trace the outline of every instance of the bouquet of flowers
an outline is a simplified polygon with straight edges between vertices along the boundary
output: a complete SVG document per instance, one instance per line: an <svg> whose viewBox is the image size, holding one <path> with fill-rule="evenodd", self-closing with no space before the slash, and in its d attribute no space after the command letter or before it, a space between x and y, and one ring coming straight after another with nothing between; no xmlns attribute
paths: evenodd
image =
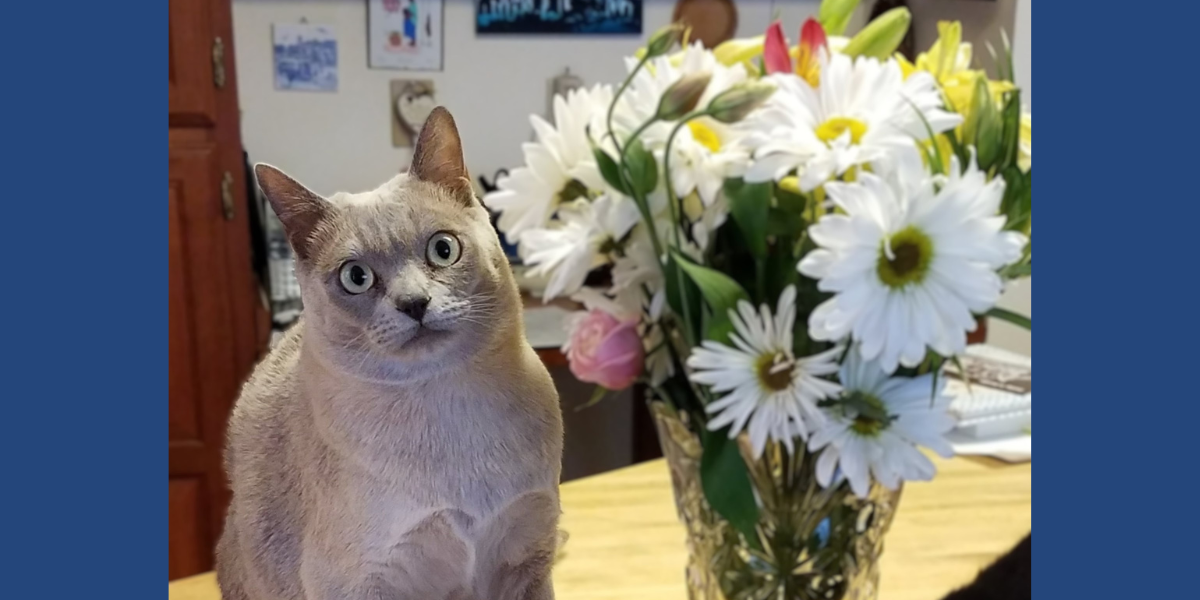
<svg viewBox="0 0 1200 600"><path fill-rule="evenodd" d="M1022 112L1006 39L996 79L975 68L958 23L940 23L938 42L911 62L894 52L910 26L906 8L886 12L851 37L842 36L856 0L825 0L791 47L781 23L776 22L760 37L728 41L711 51L687 42L687 31L674 25L659 31L627 63L629 75L618 86L599 85L554 99L554 123L531 116L538 140L524 145L525 162L484 199L532 272L546 277L545 298L570 296L588 309L572 317L566 353L575 376L613 391L640 382L646 386L657 416L693 437L702 499L749 553L787 570L830 543L838 509L934 475L934 465L918 448L950 455L944 435L953 425L939 370L965 349L967 335L986 314L1030 327L1029 319L994 307L1008 280L1031 275L1031 117ZM786 566L772 540L785 533L801 545ZM771 516L786 499L801 517ZM716 575L727 594L737 577Z"/></svg>

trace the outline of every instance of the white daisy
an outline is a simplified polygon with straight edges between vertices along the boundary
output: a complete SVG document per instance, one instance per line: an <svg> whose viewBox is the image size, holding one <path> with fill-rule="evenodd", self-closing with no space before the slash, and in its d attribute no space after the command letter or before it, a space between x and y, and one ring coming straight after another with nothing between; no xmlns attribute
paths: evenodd
<svg viewBox="0 0 1200 600"><path fill-rule="evenodd" d="M593 201L578 200L559 209L558 217L549 227L527 230L519 238L518 250L523 260L532 267L528 273L535 277L549 275L544 294L544 300L577 292L592 269L609 261L608 257L600 251L606 243L623 238L641 217L632 201L625 197L604 195Z"/></svg>
<svg viewBox="0 0 1200 600"><path fill-rule="evenodd" d="M738 131L710 118L704 117L689 122L676 136L672 144L671 181L676 196L682 198L696 191L707 207L715 201L725 179L741 175L749 160L748 152L737 143ZM635 77L619 102L614 115L614 126L626 136L654 115L660 100L672 84L684 76L699 73L711 73L711 80L696 107L703 108L718 94L747 79L747 74L743 65L725 66L698 42L683 50L681 56L653 58ZM667 140L677 121L661 121L648 128L641 136L643 142L661 162Z"/></svg>
<svg viewBox="0 0 1200 600"><path fill-rule="evenodd" d="M958 161L953 158L948 179L930 177L913 148L898 155L894 170L882 172L885 177L863 172L855 183L831 182L825 185L830 199L845 214L828 214L808 230L818 247L800 260L798 271L819 281L819 289L835 294L815 309L809 319L809 335L818 340L841 340L850 334L860 344L865 360L878 359L886 371L893 372L899 364L914 368L926 357L926 346L947 357L965 350L966 334L977 326L973 314L985 313L999 300L1003 284L996 270L1020 258L1026 239L1020 233L1002 231L1006 219L997 215L1004 189L1001 178L989 182L973 163L961 176Z"/></svg>
<svg viewBox="0 0 1200 600"><path fill-rule="evenodd" d="M730 312L736 332L730 336L735 348L709 340L694 349L686 364L694 370L690 377L693 382L711 386L712 392L725 395L707 406L706 411L713 416L707 427L714 431L730 424L730 438L736 437L748 425L748 433L756 457L761 456L769 438L782 443L793 452L793 436L807 437L808 431L823 424L824 418L817 406L817 401L837 394L841 389L838 384L820 377L837 372L838 348L797 360L793 352L793 328L796 312L794 286L788 286L780 296L774 317L765 304L757 314L750 302L740 301L736 312Z"/></svg>
<svg viewBox="0 0 1200 600"><path fill-rule="evenodd" d="M945 380L940 380L935 391L932 373L914 378L890 377L877 362L864 360L856 349L850 352L839 373L844 392L843 401L825 411L827 418L825 424L813 433L808 444L810 451L823 450L817 461L816 472L818 482L827 488L834 480L835 467L839 467L856 495L866 498L872 477L889 489L896 489L902 480L930 480L936 471L932 462L917 449L918 445L927 447L947 458L954 453L943 435L955 425L947 411L951 399L944 394Z"/></svg>
<svg viewBox="0 0 1200 600"><path fill-rule="evenodd" d="M485 204L491 209L501 213L497 222L498 227L512 239L516 239L527 230L545 226L559 205L581 197L594 197L605 191L605 184L594 159L587 135L588 127L596 130L600 127L612 98L611 87L596 86L592 88L571 91L566 97L556 96L554 100L555 125L551 125L536 114L530 118L538 140L522 145L526 165L515 169L497 182L498 189L484 197Z"/></svg>
<svg viewBox="0 0 1200 600"><path fill-rule="evenodd" d="M815 89L804 79L793 74L776 74L771 77L779 88L764 107L747 118L742 126L749 134L742 144L753 150L754 160L746 172L746 180L758 182L781 179L797 169L803 191L813 190L831 177L839 176L852 166L885 160L896 147L912 146L915 140L928 139L928 133L922 115L935 133L951 129L961 122L961 116L942 109L942 96L933 77L925 72L914 72L906 81L896 60L879 61L869 57L852 58L837 52L823 55L819 87Z"/></svg>

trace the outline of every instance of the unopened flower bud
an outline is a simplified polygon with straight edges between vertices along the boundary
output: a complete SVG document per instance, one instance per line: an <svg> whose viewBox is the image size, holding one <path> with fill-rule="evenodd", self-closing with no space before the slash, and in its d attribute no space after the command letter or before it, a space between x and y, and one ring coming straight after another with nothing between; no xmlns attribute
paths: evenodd
<svg viewBox="0 0 1200 600"><path fill-rule="evenodd" d="M714 56L718 62L725 66L731 66L751 60L762 55L765 36L760 35L752 38L731 39L718 45L713 51Z"/></svg>
<svg viewBox="0 0 1200 600"><path fill-rule="evenodd" d="M898 7L885 12L870 23L851 39L842 51L846 54L852 56L869 56L880 60L884 60L891 56L899 46L908 31L911 20L911 13L905 7Z"/></svg>
<svg viewBox="0 0 1200 600"><path fill-rule="evenodd" d="M663 95L657 108L656 119L671 121L678 120L695 109L701 97L704 93L711 79L711 74L706 72L685 75L670 86Z"/></svg>
<svg viewBox="0 0 1200 600"><path fill-rule="evenodd" d="M665 54L682 41L685 34L686 27L682 24L677 23L666 26L660 29L651 36L647 44L645 57L652 58Z"/></svg>
<svg viewBox="0 0 1200 600"><path fill-rule="evenodd" d="M767 81L757 80L751 80L736 85L716 96L709 104L707 111L713 119L727 124L739 122L751 112L760 106L776 91L776 87Z"/></svg>
<svg viewBox="0 0 1200 600"><path fill-rule="evenodd" d="M828 35L841 35L847 26L852 15L860 0L822 0L818 14L818 20Z"/></svg>

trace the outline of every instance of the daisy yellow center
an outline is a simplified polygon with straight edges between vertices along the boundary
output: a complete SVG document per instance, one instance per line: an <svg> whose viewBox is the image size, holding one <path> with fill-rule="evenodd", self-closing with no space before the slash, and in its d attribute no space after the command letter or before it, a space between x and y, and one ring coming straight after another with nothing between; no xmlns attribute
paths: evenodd
<svg viewBox="0 0 1200 600"><path fill-rule="evenodd" d="M856 408L858 413L854 418L850 426L853 431L862 436L873 437L877 435L888 426L890 420L886 408L881 400L873 395L862 392L856 391L847 399L847 403L852 405Z"/></svg>
<svg viewBox="0 0 1200 600"><path fill-rule="evenodd" d="M697 121L689 121L687 125L692 134L694 140L701 145L713 152L719 151L721 147L721 142L719 136L709 127Z"/></svg>
<svg viewBox="0 0 1200 600"><path fill-rule="evenodd" d="M824 142L830 143L842 136L844 132L850 131L851 143L858 144L867 130L867 125L863 122L859 120L847 117L832 117L819 125L816 130L817 137Z"/></svg>
<svg viewBox="0 0 1200 600"><path fill-rule="evenodd" d="M856 417L850 427L860 435L866 437L872 437L876 436L883 430L885 426L882 422L861 415Z"/></svg>
<svg viewBox="0 0 1200 600"><path fill-rule="evenodd" d="M793 360L782 353L768 354L760 356L756 364L756 371L763 388L773 391L780 391L788 389L792 383L793 377Z"/></svg>
<svg viewBox="0 0 1200 600"><path fill-rule="evenodd" d="M557 199L560 204L567 203L580 198L587 198L589 194L588 187L577 179L570 179L559 192Z"/></svg>
<svg viewBox="0 0 1200 600"><path fill-rule="evenodd" d="M884 284L894 289L899 289L911 284L920 283L928 272L933 255L933 245L931 239L923 232L911 226L900 231L881 243L877 265L877 275Z"/></svg>

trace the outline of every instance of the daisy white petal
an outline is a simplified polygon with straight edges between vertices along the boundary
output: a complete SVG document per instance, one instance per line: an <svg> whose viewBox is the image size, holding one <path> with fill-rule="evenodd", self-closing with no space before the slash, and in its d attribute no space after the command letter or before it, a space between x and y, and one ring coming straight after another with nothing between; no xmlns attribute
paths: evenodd
<svg viewBox="0 0 1200 600"><path fill-rule="evenodd" d="M612 98L612 89L606 85L571 91L567 96L556 96L554 103L555 121L553 125L536 115L530 119L538 141L523 144L525 166L514 169L509 176L497 180L497 190L486 195L483 200L488 209L501 213L496 225L511 239L517 239L531 229L547 227L548 222L560 205L580 197L592 198L606 192L603 181L592 154L592 148L587 136L587 129L598 130Z"/></svg>
<svg viewBox="0 0 1200 600"><path fill-rule="evenodd" d="M948 413L950 398L943 393L945 383L934 390L932 374L914 378L890 377L878 361L865 359L857 347L848 353L839 373L844 392L842 399L824 410L827 423L811 435L809 442L810 451L823 450L817 465L819 479L839 465L857 496L866 497L872 478L890 489L895 489L904 480L927 480L935 473L933 463L919 451L918 446L925 446L947 457L952 453L943 435L953 427L953 420ZM864 403L873 409L862 409Z"/></svg>
<svg viewBox="0 0 1200 600"><path fill-rule="evenodd" d="M915 367L923 360L927 347L947 356L964 350L966 333L975 329L975 316L995 306L1004 288L996 270L1020 258L1026 238L1019 233L999 231L1003 221L996 215L1003 190L1002 180L989 181L972 163L959 175L956 168L939 189L918 161L899 160L881 175L862 173L854 183L828 183L825 188L830 198L845 214L827 215L811 228L812 238L820 247L801 260L796 269L818 280L818 288L834 295L810 314L809 335L820 340L839 340L851 333L866 360L878 359L889 373L899 366Z"/></svg>
<svg viewBox="0 0 1200 600"><path fill-rule="evenodd" d="M793 436L807 439L809 430L825 425L824 416L817 407L818 401L839 394L840 385L823 377L836 372L838 352L830 351L797 359L792 348L796 295L795 286L788 286L781 294L774 311L765 305L756 310L750 303L743 301L730 315L735 331L731 336L732 346L709 341L694 349L687 362L692 371L688 377L695 383L710 386L713 392L723 395L705 408L713 416L708 426L712 431L730 425L730 436L734 437L746 428L756 457L762 455L769 441L781 442L790 453L794 450Z"/></svg>
<svg viewBox="0 0 1200 600"><path fill-rule="evenodd" d="M835 52L821 56L820 85L815 89L803 78L789 73L771 76L778 89L764 107L750 116L740 127L745 133L741 143L755 156L745 175L751 181L778 180L794 170L798 172L801 190L810 191L855 166L888 161L897 146L912 146L914 141L928 138L927 122L934 133L946 131L961 123L961 117L942 108L941 93L935 80L922 72L904 79L899 63L894 58L883 61L868 57L854 58Z"/></svg>

